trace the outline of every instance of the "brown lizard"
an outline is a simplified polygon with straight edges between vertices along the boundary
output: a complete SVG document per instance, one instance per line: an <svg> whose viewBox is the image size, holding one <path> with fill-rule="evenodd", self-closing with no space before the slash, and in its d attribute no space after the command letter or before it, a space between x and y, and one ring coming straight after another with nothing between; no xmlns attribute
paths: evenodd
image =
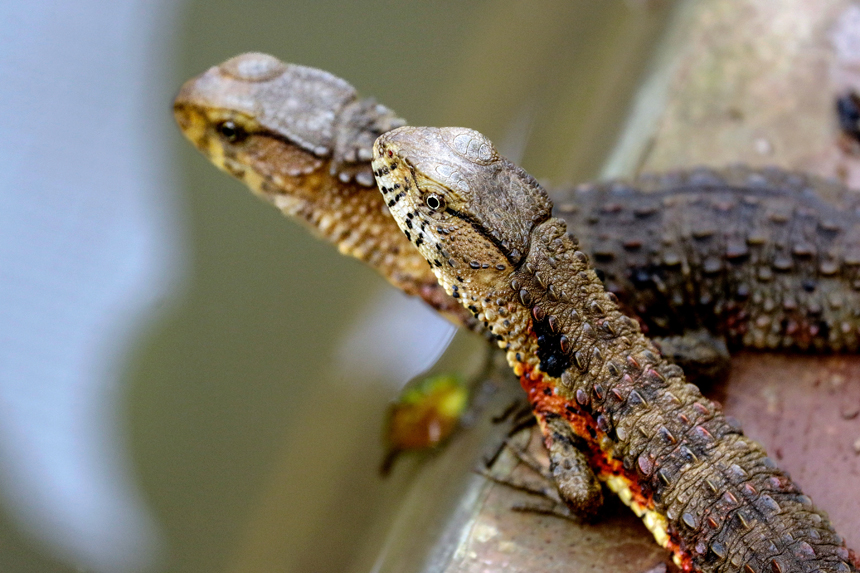
<svg viewBox="0 0 860 573"><path fill-rule="evenodd" d="M442 286L494 334L527 393L551 453L577 444L598 477L641 517L658 542L672 552L674 560L685 572L856 572L849 550L826 518L770 458L692 384L688 384L680 367L667 362L635 322L620 311L615 295L607 291L563 220L551 216L552 202L538 183L527 172L499 156L489 139L466 128L401 128L382 135L374 146L373 169L383 196L403 233L424 256ZM589 487L572 486L573 503L590 510Z"/></svg>
<svg viewBox="0 0 860 573"><path fill-rule="evenodd" d="M590 252L607 286L652 336L662 336L661 347L690 373L696 367L714 376L728 366L724 340L732 347L855 352L860 344L860 231L857 195L821 179L774 169L755 170L738 167L718 171L702 169L550 191L558 206L556 212L580 238L584 251ZM265 54L245 54L234 58L185 83L174 103L175 116L185 135L216 165L243 181L259 195L337 245L340 251L369 263L398 288L422 298L460 324L479 331L483 328L437 285L430 269L392 222L371 178L369 162L371 142L381 133L404 123L393 112L371 100L362 100L348 83L324 71L284 63Z"/></svg>
<svg viewBox="0 0 860 573"><path fill-rule="evenodd" d="M475 326L470 316L440 289L424 261L398 230L378 195L370 167L371 145L378 135L405 123L391 111L371 100L360 100L350 84L322 70L282 63L270 55L253 53L237 56L185 83L174 101L174 115L185 136L220 168L246 183L257 195L303 223L320 236L337 245L340 252L367 262L397 287L412 295L417 295L458 323Z"/></svg>

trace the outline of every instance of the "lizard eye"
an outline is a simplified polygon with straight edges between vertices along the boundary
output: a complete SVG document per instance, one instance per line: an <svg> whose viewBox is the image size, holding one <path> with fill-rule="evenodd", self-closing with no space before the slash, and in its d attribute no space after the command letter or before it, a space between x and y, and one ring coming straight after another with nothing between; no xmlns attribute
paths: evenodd
<svg viewBox="0 0 860 573"><path fill-rule="evenodd" d="M221 123L216 126L216 131L230 143L236 143L242 141L247 137L247 133L243 128L232 121L227 120Z"/></svg>
<svg viewBox="0 0 860 573"><path fill-rule="evenodd" d="M431 193L425 197L425 202L428 208L434 211L438 210L443 208L445 204L443 197L435 193Z"/></svg>

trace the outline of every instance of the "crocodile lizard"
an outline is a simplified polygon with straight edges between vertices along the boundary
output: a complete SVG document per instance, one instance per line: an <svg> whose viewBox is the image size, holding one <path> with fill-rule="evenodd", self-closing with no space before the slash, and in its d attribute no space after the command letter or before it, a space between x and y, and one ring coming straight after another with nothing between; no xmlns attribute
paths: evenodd
<svg viewBox="0 0 860 573"><path fill-rule="evenodd" d="M502 157L482 134L465 128L400 128L382 135L374 145L373 169L380 189L398 226L426 259L441 285L497 337L537 416L550 452L556 443L581 442L586 457L599 478L641 517L658 542L672 552L675 562L685 571L718 572L857 571L843 540L794 483L737 424L724 416L719 406L703 397L696 386L687 383L681 368L666 361L634 321L620 311L616 297L606 289L564 221L551 215L552 201L534 178Z"/></svg>
<svg viewBox="0 0 860 573"><path fill-rule="evenodd" d="M391 111L371 100L359 100L353 86L325 71L283 63L270 55L251 53L238 56L183 84L174 102L175 119L186 137L220 168L246 183L256 194L337 246L341 253L358 258L373 267L397 287L411 295L417 295L457 323L477 328L472 318L441 290L421 257L399 231L378 196L370 165L372 143L379 134L405 123Z"/></svg>
<svg viewBox="0 0 860 573"><path fill-rule="evenodd" d="M556 213L573 230L624 307L636 314L650 336L665 336L663 348L667 355L675 353L687 372L691 360L723 368L727 357L719 339L669 337L709 331L733 347L856 351L860 345L860 231L857 196L838 185L816 178L775 169L755 170L739 167L717 171L704 169L550 191L558 206ZM483 328L437 285L433 274L387 213L387 206L375 189L369 163L372 141L380 134L405 122L374 100L359 99L352 85L324 71L283 63L271 56L253 53L237 56L185 83L174 103L175 116L185 135L215 164L246 183L258 195L303 222L347 253L373 266L396 287L420 297L458 323L479 331ZM690 339L694 340L693 351L682 350Z"/></svg>

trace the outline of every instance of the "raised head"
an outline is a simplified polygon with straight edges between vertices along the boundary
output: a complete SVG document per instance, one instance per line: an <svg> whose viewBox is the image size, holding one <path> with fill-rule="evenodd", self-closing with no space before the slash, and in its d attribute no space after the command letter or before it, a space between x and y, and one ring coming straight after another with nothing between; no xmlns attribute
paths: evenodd
<svg viewBox="0 0 860 573"><path fill-rule="evenodd" d="M219 167L247 183L258 193L270 200L278 196L289 196L297 208L313 201L325 177L370 188L375 186L369 164L372 143L379 134L404 123L389 110L371 100L359 100L354 88L343 80L322 70L284 63L267 54L247 53L233 58L184 83L174 102L175 118L186 137ZM307 181L314 177L321 181Z"/></svg>
<svg viewBox="0 0 860 573"><path fill-rule="evenodd" d="M392 215L411 242L416 245L445 286L468 283L480 277L482 282L492 282L519 266L529 251L532 229L551 217L551 204L545 192L531 176L498 154L494 146L485 136L471 129L458 128L403 127L382 135L374 146L374 174Z"/></svg>

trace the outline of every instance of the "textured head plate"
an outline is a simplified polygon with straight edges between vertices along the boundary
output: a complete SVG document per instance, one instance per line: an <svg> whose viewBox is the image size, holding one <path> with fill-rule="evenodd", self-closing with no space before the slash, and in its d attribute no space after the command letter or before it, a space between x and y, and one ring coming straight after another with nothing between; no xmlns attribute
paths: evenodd
<svg viewBox="0 0 860 573"><path fill-rule="evenodd" d="M386 133L378 139L373 153L378 157L377 178L380 170L389 170L379 178L380 186L390 179L389 187L406 174L394 173L392 165L397 162L397 169L412 171L416 186L406 190L403 199L395 198L391 210L408 208L431 219L445 216L427 204L428 193L439 197L445 212L467 222L472 230L488 238L512 264L517 264L528 250L530 230L550 216L551 205L544 191L530 175L500 156L487 138L474 130L463 128L404 127Z"/></svg>
<svg viewBox="0 0 860 573"><path fill-rule="evenodd" d="M452 150L466 160L482 165L488 165L499 159L498 153L490 140L482 134L474 130L466 128L448 128L443 131L443 136Z"/></svg>
<svg viewBox="0 0 860 573"><path fill-rule="evenodd" d="M184 84L175 100L175 106L190 106L205 110L219 110L223 113L238 113L252 118L260 127L287 139L292 143L320 157L326 157L332 154L336 132L336 120L341 110L349 103L357 99L356 92L352 86L340 78L318 69L283 63L267 54L249 53L232 58Z"/></svg>

